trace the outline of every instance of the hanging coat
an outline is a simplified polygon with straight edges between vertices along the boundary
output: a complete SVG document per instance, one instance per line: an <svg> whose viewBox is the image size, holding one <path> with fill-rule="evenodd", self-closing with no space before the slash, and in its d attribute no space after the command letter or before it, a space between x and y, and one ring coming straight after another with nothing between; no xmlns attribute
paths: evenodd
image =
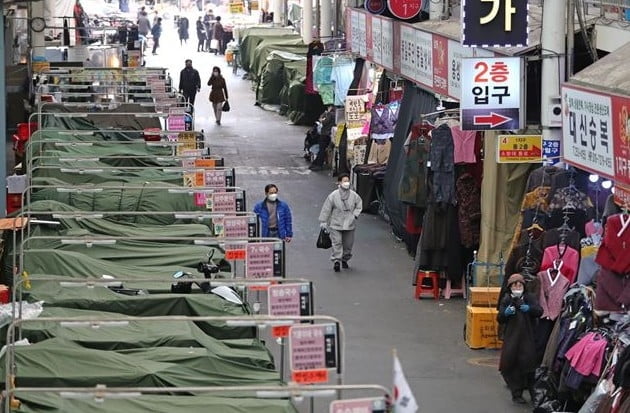
<svg viewBox="0 0 630 413"><path fill-rule="evenodd" d="M536 321L542 314L542 310L535 296L526 292L522 298L513 298L508 290L502 299L499 307L498 320L503 326L503 345L500 360L499 369L506 380L508 386L518 388L520 383L514 383L510 380L516 375L534 372L537 367L537 363L534 330ZM511 305L516 308L516 314L509 316L504 314L506 308ZM524 302L531 307L527 313L522 312L519 308Z"/></svg>

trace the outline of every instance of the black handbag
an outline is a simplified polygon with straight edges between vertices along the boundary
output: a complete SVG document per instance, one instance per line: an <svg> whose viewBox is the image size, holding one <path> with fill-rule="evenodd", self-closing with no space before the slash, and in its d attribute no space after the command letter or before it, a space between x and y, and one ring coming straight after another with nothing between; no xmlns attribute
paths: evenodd
<svg viewBox="0 0 630 413"><path fill-rule="evenodd" d="M330 249L332 246L332 242L329 234L323 227L320 231L318 238L317 237L316 247L320 249Z"/></svg>
<svg viewBox="0 0 630 413"><path fill-rule="evenodd" d="M229 102L226 100L224 103L222 107L222 111L225 112L229 112L231 108Z"/></svg>

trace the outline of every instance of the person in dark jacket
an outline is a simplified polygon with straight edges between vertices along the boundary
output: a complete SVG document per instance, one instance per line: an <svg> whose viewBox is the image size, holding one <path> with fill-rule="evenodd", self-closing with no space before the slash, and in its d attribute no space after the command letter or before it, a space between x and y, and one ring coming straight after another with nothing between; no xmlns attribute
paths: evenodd
<svg viewBox="0 0 630 413"><path fill-rule="evenodd" d="M159 46L159 40L161 36L162 30L162 18L158 17L156 23L152 28L151 31L153 38L153 49L152 51L153 55L157 55L157 49Z"/></svg>
<svg viewBox="0 0 630 413"><path fill-rule="evenodd" d="M180 41L181 46L182 45L186 43L189 37L189 21L187 17L181 17L178 22L178 33Z"/></svg>
<svg viewBox="0 0 630 413"><path fill-rule="evenodd" d="M321 125L321 128L319 132L319 151L315 159L309 169L316 171L323 169L323 165L325 160L326 152L332 140L331 136L332 128L335 123L335 107L331 104L326 111L321 115L319 121Z"/></svg>
<svg viewBox="0 0 630 413"><path fill-rule="evenodd" d="M199 17L196 23L196 31L198 40L197 51L198 52L203 52L205 47L206 39L206 33L204 24L201 17Z"/></svg>
<svg viewBox="0 0 630 413"><path fill-rule="evenodd" d="M212 87L211 88L209 99L213 106L216 122L217 125L221 125L222 111L224 103L228 100L228 93L225 78L221 75L221 71L219 67L215 66L211 76L207 84Z"/></svg>
<svg viewBox="0 0 630 413"><path fill-rule="evenodd" d="M525 282L522 274L514 274L509 277L507 290L501 299L497 319L504 329L503 336L503 345L500 360L499 369L511 392L513 402L520 404L525 404L526 400L522 396L523 390L528 389L533 400L534 373L537 366L534 330L537 319L541 317L543 311L534 295L525 291Z"/></svg>
<svg viewBox="0 0 630 413"><path fill-rule="evenodd" d="M223 26L221 22L221 17L217 16L212 30L212 39L217 41L217 46L215 50L215 55L219 54L224 54L224 46L223 48L224 40L224 30Z"/></svg>
<svg viewBox="0 0 630 413"><path fill-rule="evenodd" d="M187 102L194 106L196 93L200 91L201 86L201 82L199 72L193 68L191 59L187 59L185 62L185 68L181 70L180 75L179 86L179 90L184 96Z"/></svg>
<svg viewBox="0 0 630 413"><path fill-rule="evenodd" d="M279 238L289 243L293 237L292 224L292 215L291 210L288 204L278 199L278 187L274 184L269 184L265 186L265 193L266 199L256 204L253 211L259 217L261 224L261 235L265 237Z"/></svg>

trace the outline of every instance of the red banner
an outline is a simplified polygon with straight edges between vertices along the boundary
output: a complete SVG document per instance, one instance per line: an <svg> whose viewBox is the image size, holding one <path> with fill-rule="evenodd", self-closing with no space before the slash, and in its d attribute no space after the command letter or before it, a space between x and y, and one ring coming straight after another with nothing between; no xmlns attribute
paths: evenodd
<svg viewBox="0 0 630 413"><path fill-rule="evenodd" d="M448 40L440 35L433 34L433 87L434 91L441 95L448 96L448 75L449 71L448 52Z"/></svg>
<svg viewBox="0 0 630 413"><path fill-rule="evenodd" d="M612 132L613 140L614 162L615 182L620 184L626 187L630 187L630 98L617 96L612 95Z"/></svg>

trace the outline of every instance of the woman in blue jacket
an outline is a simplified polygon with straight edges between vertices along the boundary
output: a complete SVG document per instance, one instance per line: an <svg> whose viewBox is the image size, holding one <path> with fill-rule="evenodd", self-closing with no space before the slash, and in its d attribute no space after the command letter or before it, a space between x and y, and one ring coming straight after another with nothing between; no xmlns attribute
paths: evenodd
<svg viewBox="0 0 630 413"><path fill-rule="evenodd" d="M279 238L289 243L293 237L292 226L292 216L290 208L288 204L278 199L278 189L276 185L272 184L265 185L265 192L266 198L254 206L254 211L260 219L261 227L261 233L262 237L268 237Z"/></svg>

